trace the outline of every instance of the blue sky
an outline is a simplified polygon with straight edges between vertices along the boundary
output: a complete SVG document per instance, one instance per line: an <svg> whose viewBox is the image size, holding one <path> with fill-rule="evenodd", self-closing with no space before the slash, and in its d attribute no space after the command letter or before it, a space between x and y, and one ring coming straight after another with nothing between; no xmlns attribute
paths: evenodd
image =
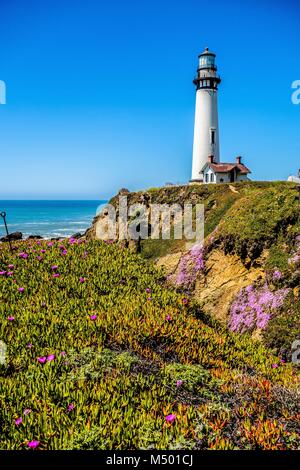
<svg viewBox="0 0 300 470"><path fill-rule="evenodd" d="M81 1L75 0L32 0L28 2L12 0L5 5L1 2L0 57L0 79L7 83L7 105L0 105L0 150L1 172L0 199L47 198L103 199L112 196L121 186L133 190L162 185L166 182L186 182L190 179L195 98L195 92L192 80L197 68L197 55L208 45L217 55L217 64L222 80L219 90L219 118L222 161L230 161L239 153L252 170L254 179L285 179L300 167L300 107L291 103L291 83L300 78L299 20L300 6L293 0L256 1L148 0Z"/></svg>

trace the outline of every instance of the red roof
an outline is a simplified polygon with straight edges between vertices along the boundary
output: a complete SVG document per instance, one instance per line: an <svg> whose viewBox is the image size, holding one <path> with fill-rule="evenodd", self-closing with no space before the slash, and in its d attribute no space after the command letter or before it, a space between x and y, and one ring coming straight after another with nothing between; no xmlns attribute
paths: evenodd
<svg viewBox="0 0 300 470"><path fill-rule="evenodd" d="M214 170L215 173L226 173L230 171L235 168L242 174L246 174L251 173L250 169L249 169L244 165L241 162L240 164L236 163L209 163L208 161L207 165Z"/></svg>

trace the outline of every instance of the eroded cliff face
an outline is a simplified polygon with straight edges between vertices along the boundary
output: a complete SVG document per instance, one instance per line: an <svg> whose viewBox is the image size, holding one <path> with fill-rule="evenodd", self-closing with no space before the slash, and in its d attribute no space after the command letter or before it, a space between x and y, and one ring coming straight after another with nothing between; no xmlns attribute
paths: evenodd
<svg viewBox="0 0 300 470"><path fill-rule="evenodd" d="M230 306L236 296L241 289L250 285L258 281L264 281L265 274L263 265L267 255L267 251L256 261L255 265L247 267L243 264L238 256L226 254L220 249L214 249L207 255L205 271L197 276L194 288L189 294L202 304L203 310L219 320L227 323ZM179 273L179 265L183 252L173 254L169 254L161 258L157 261L157 265L163 268L166 274L171 281L175 283Z"/></svg>

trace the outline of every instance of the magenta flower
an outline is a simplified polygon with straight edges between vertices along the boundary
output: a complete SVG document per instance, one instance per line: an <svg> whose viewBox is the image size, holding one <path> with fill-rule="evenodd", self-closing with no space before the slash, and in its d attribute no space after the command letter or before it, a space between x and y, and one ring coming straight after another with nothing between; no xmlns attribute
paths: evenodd
<svg viewBox="0 0 300 470"><path fill-rule="evenodd" d="M20 252L18 256L23 259L24 259L28 258L28 254L24 252Z"/></svg>
<svg viewBox="0 0 300 470"><path fill-rule="evenodd" d="M63 250L61 254L64 255L68 254L67 253L67 250Z"/></svg>
<svg viewBox="0 0 300 470"><path fill-rule="evenodd" d="M42 364L44 364L46 362L47 358L46 356L41 356L43 357L38 357L38 362Z"/></svg>
<svg viewBox="0 0 300 470"><path fill-rule="evenodd" d="M8 316L7 319L9 321L14 321L15 319L15 317L13 316Z"/></svg>
<svg viewBox="0 0 300 470"><path fill-rule="evenodd" d="M66 352L65 351L61 351L60 354L62 356L66 356Z"/></svg>
<svg viewBox="0 0 300 470"><path fill-rule="evenodd" d="M278 364L274 363L273 365L272 363L272 368L278 368Z"/></svg>
<svg viewBox="0 0 300 470"><path fill-rule="evenodd" d="M152 297L148 297L147 299L148 301L152 301Z"/></svg>
<svg viewBox="0 0 300 470"><path fill-rule="evenodd" d="M171 321L172 319L173 318L169 315L168 315L165 317L166 321Z"/></svg>
<svg viewBox="0 0 300 470"><path fill-rule="evenodd" d="M182 385L183 381L181 380L177 380L176 382L176 386L179 387Z"/></svg>
<svg viewBox="0 0 300 470"><path fill-rule="evenodd" d="M10 269L14 269L14 265L13 264L9 264L8 267Z"/></svg>
<svg viewBox="0 0 300 470"><path fill-rule="evenodd" d="M60 274L59 273L55 273L51 276L54 278L56 278L60 277Z"/></svg>
<svg viewBox="0 0 300 470"><path fill-rule="evenodd" d="M42 256L37 256L37 260L41 261L43 259Z"/></svg>
<svg viewBox="0 0 300 470"><path fill-rule="evenodd" d="M42 253L46 253L46 250L45 249L41 249L40 252Z"/></svg>
<svg viewBox="0 0 300 470"><path fill-rule="evenodd" d="M23 287L19 287L18 290L21 294L22 293L24 292L24 288Z"/></svg>
<svg viewBox="0 0 300 470"><path fill-rule="evenodd" d="M56 265L54 265L52 266L51 267L52 270L57 270L58 268L58 266Z"/></svg>
<svg viewBox="0 0 300 470"><path fill-rule="evenodd" d="M33 441L29 441L27 444L28 447L34 449L38 447L39 443L39 441L37 440L31 440Z"/></svg>
<svg viewBox="0 0 300 470"><path fill-rule="evenodd" d="M29 415L30 414L32 410L30 409L25 409L23 413L25 416Z"/></svg>
<svg viewBox="0 0 300 470"><path fill-rule="evenodd" d="M15 423L17 426L21 424L23 420L21 417L19 419L18 417L15 421Z"/></svg>
<svg viewBox="0 0 300 470"><path fill-rule="evenodd" d="M26 346L31 349L33 346L33 345L34 344L30 343Z"/></svg>
<svg viewBox="0 0 300 470"><path fill-rule="evenodd" d="M171 423L173 423L175 421L176 417L176 415L174 414L170 414L165 417L166 421L166 422Z"/></svg>
<svg viewBox="0 0 300 470"><path fill-rule="evenodd" d="M12 276L13 275L13 271L8 271L7 274L7 276Z"/></svg>
<svg viewBox="0 0 300 470"><path fill-rule="evenodd" d="M52 242L50 242L46 244L50 247L51 247L55 244Z"/></svg>
<svg viewBox="0 0 300 470"><path fill-rule="evenodd" d="M282 274L279 270L275 270L273 274L273 280L280 280L282 278Z"/></svg>
<svg viewBox="0 0 300 470"><path fill-rule="evenodd" d="M94 320L93 321L97 319L97 315L93 314L94 315L90 315L90 320Z"/></svg>
<svg viewBox="0 0 300 470"><path fill-rule="evenodd" d="M188 303L188 299L187 298L183 298L182 301L182 302L184 305Z"/></svg>
<svg viewBox="0 0 300 470"><path fill-rule="evenodd" d="M146 293L150 293L151 292L151 288L146 288Z"/></svg>
<svg viewBox="0 0 300 470"><path fill-rule="evenodd" d="M5 275L6 273L6 271L0 271L0 275Z"/></svg>
<svg viewBox="0 0 300 470"><path fill-rule="evenodd" d="M79 280L80 283L84 283L85 282L85 278L84 277L80 277Z"/></svg>
<svg viewBox="0 0 300 470"><path fill-rule="evenodd" d="M74 408L74 403L73 405L72 403L67 406L67 411L69 412L73 410Z"/></svg>
<svg viewBox="0 0 300 470"><path fill-rule="evenodd" d="M47 362L50 362L54 360L55 358L55 354L50 354L52 355L48 355L47 358Z"/></svg>

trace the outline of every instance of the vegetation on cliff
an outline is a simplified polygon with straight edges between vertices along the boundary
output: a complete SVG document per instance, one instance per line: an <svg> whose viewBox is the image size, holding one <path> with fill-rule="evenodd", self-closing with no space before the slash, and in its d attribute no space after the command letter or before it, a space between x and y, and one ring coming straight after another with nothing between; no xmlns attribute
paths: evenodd
<svg viewBox="0 0 300 470"><path fill-rule="evenodd" d="M126 192L128 204L143 203L151 210L151 204L168 204L203 203L205 208L205 245L198 257L183 240L154 240L150 238L142 241L139 247L144 258L158 261L162 266L164 258L169 266L172 254L181 253L180 258L174 255L174 262L168 273L175 284L187 293L192 293L196 286L196 296L200 296L204 303L204 308L214 316L220 318L225 316L213 311L211 300L217 296L216 292L211 293L206 285L219 286L220 300L215 303L219 309L222 302L222 296L227 298L221 310L227 310L227 325L236 332L251 333L261 329L261 337L269 347L276 348L276 352L291 349L291 339L299 338L299 311L300 257L297 237L300 233L300 217L299 190L295 184L286 182L245 182L233 184L173 186L132 193ZM210 270L216 274L216 269L212 269L211 258L219 258L224 265L224 275L222 280L222 268L220 272L218 282L211 281ZM110 202L118 208L118 196L114 196ZM237 259L245 268L244 273L241 268L236 269ZM217 252L223 252L225 257L213 256ZM201 295L201 290L206 293L207 300ZM201 264L201 270L195 267ZM234 280L229 277L235 276Z"/></svg>
<svg viewBox="0 0 300 470"><path fill-rule="evenodd" d="M63 243L38 241L20 242L16 253L12 256L3 244L0 253L0 339L6 343L6 361L1 366L0 419L1 425L0 449L38 448L43 449L125 449L148 448L171 449L185 448L234 449L294 449L299 447L299 379L293 367L276 357L259 342L235 334L203 313L194 301L190 300L170 286L165 286L163 273L139 256L121 248L98 241L83 242L70 239Z"/></svg>

